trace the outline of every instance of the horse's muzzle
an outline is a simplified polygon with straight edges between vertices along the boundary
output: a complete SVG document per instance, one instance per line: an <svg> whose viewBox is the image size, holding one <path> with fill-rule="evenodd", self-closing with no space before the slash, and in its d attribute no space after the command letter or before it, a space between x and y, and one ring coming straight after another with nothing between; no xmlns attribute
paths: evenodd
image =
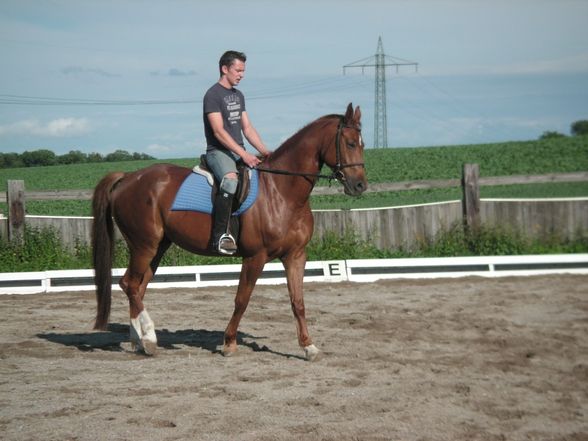
<svg viewBox="0 0 588 441"><path fill-rule="evenodd" d="M344 191L346 195L353 196L358 196L362 194L367 188L367 181L364 179L356 179L348 177L343 183L344 187Z"/></svg>

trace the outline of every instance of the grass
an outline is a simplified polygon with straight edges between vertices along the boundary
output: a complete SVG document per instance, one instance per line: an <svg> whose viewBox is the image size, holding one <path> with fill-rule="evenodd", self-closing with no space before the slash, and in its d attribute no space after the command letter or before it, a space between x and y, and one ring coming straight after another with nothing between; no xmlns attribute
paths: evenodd
<svg viewBox="0 0 588 441"><path fill-rule="evenodd" d="M463 163L479 163L481 176L500 176L588 171L588 136L535 141L463 146L399 149L371 149L364 152L369 183L432 179L449 179L460 178ZM320 240L314 238L307 250L309 260L403 257L435 257L467 255L541 254L550 253L588 252L588 239L584 237L571 242L555 236L536 241L529 240L520 232L484 228L476 235L466 234L460 227L441 232L433 241L420 244L412 249L381 250L350 232L342 236L328 235ZM62 190L91 189L106 174L112 171L132 171L160 161L191 167L198 161L192 158L161 161L152 160L12 169L0 169L0 191L5 191L7 179L23 179L27 190ZM54 231L26 229L26 246L22 247L0 241L0 272L57 269L90 268L91 256L89 245L78 244L72 252L64 248ZM461 199L461 188L419 190L367 194L358 198L342 196L313 196L311 200L313 208L349 209L405 205ZM588 196L588 183L558 183L508 186L481 187L482 198L532 198ZM28 214L83 216L90 216L90 201L26 201L26 207ZM162 265L186 265L228 263L239 263L239 259L196 256L173 246L164 257ZM126 267L128 256L125 244L118 243L115 255L114 267ZM6 212L6 203L0 205L0 211ZM322 181L318 185L328 185Z"/></svg>
<svg viewBox="0 0 588 441"><path fill-rule="evenodd" d="M588 237L579 237L574 240L565 240L555 235L537 240L530 240L520 232L497 228L483 228L474 234L467 234L459 225L447 231L441 231L433 240L422 242L410 249L378 249L371 242L362 240L351 230L341 236L333 233L326 234L322 239L314 238L307 248L308 261L353 259L424 257L445 257L462 256L579 253L588 252ZM25 246L20 246L13 243L0 242L0 272L13 272L70 269L91 269L91 247L86 244L77 244L73 250L69 250L60 242L58 234L50 229L41 231L29 228L25 231ZM201 256L190 253L173 245L161 261L161 266L173 266L242 263L240 258L213 257ZM124 242L120 241L116 244L113 267L126 267L128 263L128 251Z"/></svg>
<svg viewBox="0 0 588 441"><path fill-rule="evenodd" d="M588 137L568 137L534 141L458 146L384 149L368 149L365 153L366 170L369 182L373 183L433 179L450 179L461 178L462 163L479 163L481 176L499 176L575 172L588 170ZM111 163L85 164L13 169L0 169L0 191L5 191L7 179L24 179L26 190L59 190L92 189L106 173L113 171L133 171L158 162L166 162L191 167L198 162L194 157L185 159L134 161ZM341 195L310 197L314 209L348 209L408 205L457 199L461 198L461 190L457 188L444 189L420 190L378 193L369 193L358 198L351 198ZM522 198L569 197L588 196L588 182L578 183L537 184L489 187L481 187L481 197ZM90 216L90 201L27 201L28 214L51 215ZM6 204L0 204L0 210L6 213ZM319 181L319 186L329 185L324 181Z"/></svg>
<svg viewBox="0 0 588 441"><path fill-rule="evenodd" d="M370 149L365 150L366 169L369 181L373 183L428 179L448 179L461 177L461 168L463 163L479 163L481 176L501 176L523 174L563 173L588 170L588 137L567 137L557 139L489 144L437 147ZM162 162L191 167L199 161L195 158L135 161L107 163L65 165L42 167L7 169L0 169L0 191L6 191L6 179L25 179L27 190L45 190L88 189L93 188L104 175L112 171L133 171L155 163ZM318 185L328 185L323 180Z"/></svg>

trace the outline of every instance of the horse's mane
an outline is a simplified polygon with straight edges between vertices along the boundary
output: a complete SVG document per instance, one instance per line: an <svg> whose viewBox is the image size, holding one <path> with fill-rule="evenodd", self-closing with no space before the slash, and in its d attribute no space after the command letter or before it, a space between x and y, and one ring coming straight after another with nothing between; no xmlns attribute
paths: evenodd
<svg viewBox="0 0 588 441"><path fill-rule="evenodd" d="M334 119L340 120L343 116L338 114L330 114L321 117L309 123L300 129L294 134L291 136L278 147L274 153L273 156L279 155L280 152L285 152L299 144L299 140L307 135L310 130L319 129L323 128L324 126L328 124Z"/></svg>

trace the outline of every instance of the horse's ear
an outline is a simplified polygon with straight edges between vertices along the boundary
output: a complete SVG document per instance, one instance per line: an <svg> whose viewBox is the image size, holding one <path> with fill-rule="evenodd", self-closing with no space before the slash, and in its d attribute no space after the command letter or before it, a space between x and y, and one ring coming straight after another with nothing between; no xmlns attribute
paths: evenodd
<svg viewBox="0 0 588 441"><path fill-rule="evenodd" d="M349 103L347 108L346 113L344 117L344 121L347 125L348 124L352 121L354 115L353 114L353 108L352 103Z"/></svg>
<svg viewBox="0 0 588 441"><path fill-rule="evenodd" d="M357 106L355 110L354 116L353 118L356 124L359 124L361 119L361 111L359 106Z"/></svg>

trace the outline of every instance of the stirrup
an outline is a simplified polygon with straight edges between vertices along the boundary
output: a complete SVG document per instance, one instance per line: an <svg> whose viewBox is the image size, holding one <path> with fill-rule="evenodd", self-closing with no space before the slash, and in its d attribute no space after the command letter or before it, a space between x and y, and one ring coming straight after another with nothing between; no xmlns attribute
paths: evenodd
<svg viewBox="0 0 588 441"><path fill-rule="evenodd" d="M218 243L217 249L219 253L227 255L233 255L237 251L237 247L236 242L233 236L229 233L225 233L219 238Z"/></svg>

